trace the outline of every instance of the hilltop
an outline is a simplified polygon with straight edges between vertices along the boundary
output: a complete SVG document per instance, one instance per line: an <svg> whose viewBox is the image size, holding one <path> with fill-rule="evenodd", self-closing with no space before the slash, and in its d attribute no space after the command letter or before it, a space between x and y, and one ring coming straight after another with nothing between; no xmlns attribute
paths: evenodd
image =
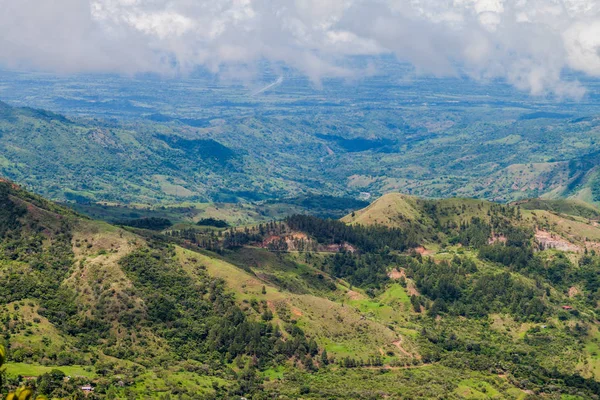
<svg viewBox="0 0 600 400"><path fill-rule="evenodd" d="M376 224L385 225L391 227L401 227L410 222L416 222L422 219L423 215L421 206L418 198L397 193L391 193L383 196L378 199L365 208L354 212L350 215L342 218L342 221L351 224L371 225Z"/></svg>
<svg viewBox="0 0 600 400"><path fill-rule="evenodd" d="M590 204L577 200L558 200L528 199L508 205L499 204L476 199L451 199L429 200L393 193L382 196L364 209L353 212L341 219L344 223L364 225L381 225L413 232L420 232L423 246L429 244L436 248L441 241L452 239L443 231L449 232L447 228L468 224L474 219L488 223L492 222L494 212L508 212L508 223L517 227L529 229L541 246L556 245L580 251L591 250L599 250L600 233L598 223L600 219L600 211Z"/></svg>
<svg viewBox="0 0 600 400"><path fill-rule="evenodd" d="M593 209L569 202L559 204L536 200L513 206L466 199L427 200L401 195L388 195L338 221L299 214L280 221L240 227L217 227L182 224L157 231L120 227L90 219L25 191L9 182L0 181L1 225L0 235L1 330L9 351L7 369L10 386L17 383L18 376L42 376L46 383L52 369L60 370L82 384L92 383L97 397L128 397L161 398L167 394L191 398L263 397L277 394L293 398L430 398L443 395L449 398L525 398L535 392L543 396L559 394L585 398L599 394L600 362L597 355L599 335L596 324L599 257L595 250L600 238ZM71 386L56 381L47 394L60 395Z"/></svg>

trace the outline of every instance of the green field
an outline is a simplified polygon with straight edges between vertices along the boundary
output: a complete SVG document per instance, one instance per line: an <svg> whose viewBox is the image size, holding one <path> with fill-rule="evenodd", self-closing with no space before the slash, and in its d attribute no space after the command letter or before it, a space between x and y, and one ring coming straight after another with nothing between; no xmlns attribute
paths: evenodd
<svg viewBox="0 0 600 400"><path fill-rule="evenodd" d="M36 377L49 372L52 370L57 369L65 373L65 375L73 377L79 377L92 378L96 377L94 370L88 366L78 366L74 365L70 366L46 366L21 363L6 363L6 372L8 376L16 377L17 376L29 376Z"/></svg>

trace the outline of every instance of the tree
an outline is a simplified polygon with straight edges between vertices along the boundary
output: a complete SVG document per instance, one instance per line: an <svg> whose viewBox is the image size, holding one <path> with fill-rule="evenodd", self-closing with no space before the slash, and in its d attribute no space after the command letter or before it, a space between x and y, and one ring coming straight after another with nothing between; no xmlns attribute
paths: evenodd
<svg viewBox="0 0 600 400"><path fill-rule="evenodd" d="M0 347L0 391L1 391L3 387L3 383L4 371L2 368L3 365L5 361L6 356L6 352L4 347L1 344Z"/></svg>
<svg viewBox="0 0 600 400"><path fill-rule="evenodd" d="M50 394L61 387L64 380L65 376L64 372L54 369L49 372L38 377L37 382L37 389L44 393Z"/></svg>
<svg viewBox="0 0 600 400"><path fill-rule="evenodd" d="M321 356L321 364L324 365L328 365L329 361L328 355L326 349L323 349Z"/></svg>
<svg viewBox="0 0 600 400"><path fill-rule="evenodd" d="M318 346L315 340L313 339L311 339L308 344L308 351L311 356L314 356L318 354Z"/></svg>

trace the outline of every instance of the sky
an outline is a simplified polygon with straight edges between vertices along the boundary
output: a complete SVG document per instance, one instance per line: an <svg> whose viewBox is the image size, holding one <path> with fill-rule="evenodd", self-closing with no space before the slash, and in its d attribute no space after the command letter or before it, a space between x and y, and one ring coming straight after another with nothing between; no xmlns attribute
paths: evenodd
<svg viewBox="0 0 600 400"><path fill-rule="evenodd" d="M534 96L555 96L561 98L581 98L586 92L585 84L564 77L564 71L574 71L593 77L600 77L600 1L594 0L17 0L0 0L0 65L5 68L34 70L63 73L116 73L127 75L150 72L171 76L186 75L200 66L216 74L226 71L251 80L257 70L258 63L265 60L278 64L284 64L305 75L316 85L324 78L337 77L354 79L379 72L373 66L354 67L346 61L352 56L372 56L392 54L400 61L412 64L419 74L437 76L467 76L476 80L502 79L519 89Z"/></svg>

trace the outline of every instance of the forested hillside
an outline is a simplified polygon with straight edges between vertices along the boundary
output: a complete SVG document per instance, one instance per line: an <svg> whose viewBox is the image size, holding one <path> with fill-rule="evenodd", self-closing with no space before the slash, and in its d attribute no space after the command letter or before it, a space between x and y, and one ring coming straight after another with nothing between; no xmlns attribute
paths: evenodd
<svg viewBox="0 0 600 400"><path fill-rule="evenodd" d="M597 313L600 273L598 211L576 203L537 200L512 206L459 198L436 201L398 195L387 196L339 221L303 215L245 227L180 224L153 230L134 227L117 227L91 220L3 181L0 185L0 221L1 337L8 351L3 393L24 383L48 396L65 397L90 384L94 389L87 398L271 398L276 395L292 398L524 398L594 398L600 394Z"/></svg>
<svg viewBox="0 0 600 400"><path fill-rule="evenodd" d="M599 204L598 151L600 119L591 116L580 118L554 113L530 113L528 108L500 110L491 114L489 109L469 109L468 117L459 110L440 103L439 110L430 108L404 110L398 115L385 108L378 110L370 107L360 114L348 106L332 114L320 106L310 120L300 113L271 108L269 102L251 113L231 114L221 118L218 110L206 109L201 121L137 112L137 117L118 121L112 118L68 117L47 111L13 107L0 102L0 174L36 192L54 200L83 204L92 203L160 205L186 203L200 208L199 203L273 202L279 200L306 208L318 206L311 198L326 197L367 198L395 191L426 197L474 197L497 201L510 201L542 196L552 199L573 197L592 204Z"/></svg>
<svg viewBox="0 0 600 400"><path fill-rule="evenodd" d="M2 240L0 248L1 259L3 331L10 361L19 368L22 362L41 365L67 366L76 365L82 371L79 382L94 374L99 396L111 388L137 384L141 372L155 369L159 375L168 372L168 366L193 374L196 370L204 370L203 378L192 384L179 387L175 392L192 394L205 386L214 392L220 390L219 382L238 380L237 386L222 389L228 393L249 393L255 390L255 370L289 359L302 358L310 348L315 354L319 351L314 342L310 343L301 328L274 325L269 320L251 316L239 308L222 280L209 275L199 261L182 249L153 239L146 239L108 225L87 220L65 209L26 193L6 182L0 182ZM136 388L142 393L164 392L169 386L165 379L152 374L156 387ZM63 396L67 388L55 381L53 390L44 394ZM240 367L237 374L228 366L235 362Z"/></svg>

